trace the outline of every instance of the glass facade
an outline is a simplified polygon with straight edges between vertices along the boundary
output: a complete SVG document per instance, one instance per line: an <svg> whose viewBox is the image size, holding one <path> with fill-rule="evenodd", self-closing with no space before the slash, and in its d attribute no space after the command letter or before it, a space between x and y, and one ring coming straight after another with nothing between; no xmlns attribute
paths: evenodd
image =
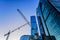
<svg viewBox="0 0 60 40"><path fill-rule="evenodd" d="M40 16L37 16L38 23L40 31L40 33L41 35L39 36L46 35L45 32L44 27L43 29L43 25L41 21L42 21Z"/></svg>
<svg viewBox="0 0 60 40"><path fill-rule="evenodd" d="M50 1L40 0L40 2L37 9L37 19L40 31L40 35L41 34L39 37L38 31L37 22L36 21L36 17L35 16L31 16L31 20L30 18L31 22L31 35L30 36L28 35L23 36L22 35L21 40L43 40L43 38L41 37L43 34L47 36L43 36L45 37L44 40L51 40L50 38L51 36L52 40L59 40L60 40L60 13L57 9L57 8L53 6L56 4L49 3L52 1L48 2ZM50 36L49 35L50 33ZM55 38L56 38L57 39L55 39Z"/></svg>
<svg viewBox="0 0 60 40"><path fill-rule="evenodd" d="M20 40L29 40L30 39L30 35L25 35L21 37Z"/></svg>
<svg viewBox="0 0 60 40"><path fill-rule="evenodd" d="M36 20L36 17L35 16L31 16L31 35L36 36L34 35L39 32L38 31Z"/></svg>
<svg viewBox="0 0 60 40"><path fill-rule="evenodd" d="M53 6L55 6L58 11L60 11L60 0L49 0Z"/></svg>
<svg viewBox="0 0 60 40"><path fill-rule="evenodd" d="M56 37L56 40L60 40L60 12L56 10L56 8L52 5L50 3L46 2L42 3L44 2L40 2L43 4L41 5L40 3L37 9L37 12L38 16L41 16L44 27L46 24L47 25L50 35L52 35ZM46 36L48 34L47 32ZM46 29L45 32L47 31ZM43 22L43 20L44 20L44 21ZM44 24L45 24L45 25L44 25Z"/></svg>

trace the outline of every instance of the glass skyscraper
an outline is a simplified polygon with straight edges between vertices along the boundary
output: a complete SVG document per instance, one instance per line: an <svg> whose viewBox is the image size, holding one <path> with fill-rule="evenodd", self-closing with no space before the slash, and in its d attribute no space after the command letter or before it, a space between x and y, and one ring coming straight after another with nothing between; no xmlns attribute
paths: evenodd
<svg viewBox="0 0 60 40"><path fill-rule="evenodd" d="M37 15L37 18L36 18L36 16L31 16L31 19L30 20L31 22L30 23L31 23L31 35L25 35L21 37L21 40L51 40L52 39L52 40L60 40L60 7L59 7L59 3L58 0L54 0L52 1L52 0L40 0L39 4L36 10L36 15ZM39 30L40 30L40 35L38 34L39 33L38 28L39 27ZM56 3L57 1L58 3ZM50 39L51 36L51 39ZM39 23L37 24L37 23ZM36 20L37 19L37 20ZM38 26L37 26L38 25ZM56 38L56 39L55 39Z"/></svg>
<svg viewBox="0 0 60 40"><path fill-rule="evenodd" d="M46 27L46 25L50 34L51 35L52 35L56 37L56 40L60 40L60 13L59 8L57 11L57 7L53 6L55 5L53 4L49 1L45 1L44 0L40 1L40 2L38 6L37 11L38 16L40 16L42 20L43 25L45 29L46 35L48 35L48 33Z"/></svg>

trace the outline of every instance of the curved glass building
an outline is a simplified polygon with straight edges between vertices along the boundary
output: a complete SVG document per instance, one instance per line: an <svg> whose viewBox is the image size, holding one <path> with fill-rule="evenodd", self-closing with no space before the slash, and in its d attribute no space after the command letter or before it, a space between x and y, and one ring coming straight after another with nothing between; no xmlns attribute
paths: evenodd
<svg viewBox="0 0 60 40"><path fill-rule="evenodd" d="M46 35L49 35L49 34L52 35L56 37L56 40L60 40L60 1L59 0L40 0L37 10L37 15L40 16L42 20L42 22L45 29ZM47 31L47 30L49 30ZM47 28L48 28L48 29ZM49 32L48 32L49 31Z"/></svg>

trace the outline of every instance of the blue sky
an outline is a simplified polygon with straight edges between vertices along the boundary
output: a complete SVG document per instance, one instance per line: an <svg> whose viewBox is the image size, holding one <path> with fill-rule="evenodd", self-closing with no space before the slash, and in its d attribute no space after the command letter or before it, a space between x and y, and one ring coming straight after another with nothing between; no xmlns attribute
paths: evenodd
<svg viewBox="0 0 60 40"><path fill-rule="evenodd" d="M6 38L7 37L2 36L10 30L12 30L26 23L19 13L17 12L17 8L18 10L19 8L30 22L30 16L35 15L37 6L38 6L39 0L0 0L0 40L5 40ZM24 35L27 34L25 35L29 34L30 36L30 29L29 25L26 26L17 31L13 33L12 32L9 38L9 40L19 40L21 35ZM24 32L24 33L23 34L23 32Z"/></svg>

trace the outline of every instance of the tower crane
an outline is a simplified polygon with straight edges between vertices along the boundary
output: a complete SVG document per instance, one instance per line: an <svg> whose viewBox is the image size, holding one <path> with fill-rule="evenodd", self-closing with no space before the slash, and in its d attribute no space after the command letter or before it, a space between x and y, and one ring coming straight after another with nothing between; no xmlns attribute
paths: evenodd
<svg viewBox="0 0 60 40"><path fill-rule="evenodd" d="M8 40L10 34L16 31L17 30L18 30L28 24L29 25L31 26L29 22L23 14L19 9L16 10L20 13L18 14L22 14L21 15L27 23L26 23L23 25L11 31L9 29L9 32L3 35L8 37L5 39Z"/></svg>

